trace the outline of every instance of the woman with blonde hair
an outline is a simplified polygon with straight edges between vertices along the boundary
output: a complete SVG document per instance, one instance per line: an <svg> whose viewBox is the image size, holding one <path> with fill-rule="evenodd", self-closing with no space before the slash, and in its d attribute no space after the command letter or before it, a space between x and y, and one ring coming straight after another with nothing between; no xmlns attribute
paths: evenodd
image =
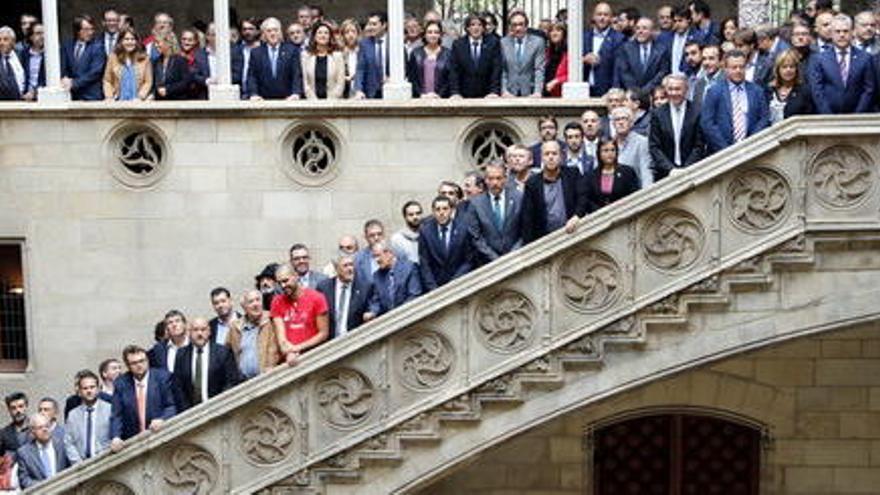
<svg viewBox="0 0 880 495"><path fill-rule="evenodd" d="M342 46L342 54L344 58L346 67L345 80L345 98L352 98L354 91L352 91L353 82L356 75L359 44L361 37L361 28L357 21L349 18L344 20L340 25L340 33L343 41Z"/></svg>
<svg viewBox="0 0 880 495"><path fill-rule="evenodd" d="M125 27L119 34L117 43L111 56L108 58L103 77L103 92L107 101L147 100L152 98L152 67L144 46L133 29Z"/></svg>
<svg viewBox="0 0 880 495"><path fill-rule="evenodd" d="M800 72L800 55L795 49L789 49L782 52L775 61L772 80L767 88L766 93L770 114L770 123L774 124L794 115L805 115L814 113L811 95L803 83L803 76Z"/></svg>
<svg viewBox="0 0 880 495"><path fill-rule="evenodd" d="M185 59L179 55L179 45L174 32L160 33L155 39L155 44L160 54L153 64L153 74L154 92L156 100L179 100L188 98L191 80L191 74Z"/></svg>
<svg viewBox="0 0 880 495"><path fill-rule="evenodd" d="M308 44L308 49L302 54L301 59L304 93L307 99L341 99L344 94L346 78L346 65L343 56L338 50L333 35L331 26L324 22L319 22L313 27Z"/></svg>

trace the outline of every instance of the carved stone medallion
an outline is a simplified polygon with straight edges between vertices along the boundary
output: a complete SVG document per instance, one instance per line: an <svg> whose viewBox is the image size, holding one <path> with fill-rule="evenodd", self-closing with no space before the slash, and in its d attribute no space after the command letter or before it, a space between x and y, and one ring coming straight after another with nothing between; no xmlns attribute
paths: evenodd
<svg viewBox="0 0 880 495"><path fill-rule="evenodd" d="M124 185L134 188L146 188L155 184L163 178L168 171L169 153L169 147L160 130L148 124L142 123L127 123L118 127L110 136L107 141L107 150L111 175Z"/></svg>
<svg viewBox="0 0 880 495"><path fill-rule="evenodd" d="M642 240L642 247L645 258L651 265L664 270L679 270L689 267L699 258L704 246L705 236L704 228L698 219L691 213L681 209L673 208L662 211L650 220L644 230Z"/></svg>
<svg viewBox="0 0 880 495"><path fill-rule="evenodd" d="M732 180L728 186L727 195L728 208L731 220L736 226L746 231L766 231L779 225L787 217L791 195L790 187L786 179L778 172L769 168L757 167L741 173Z"/></svg>
<svg viewBox="0 0 880 495"><path fill-rule="evenodd" d="M220 469L216 460L210 452L198 446L190 444L183 444L175 447L166 454L164 460L164 478L169 488L171 493L181 493L203 495L210 493L218 480Z"/></svg>
<svg viewBox="0 0 880 495"><path fill-rule="evenodd" d="M425 330L406 337L399 352L398 369L402 382L407 386L416 390L429 390L441 386L448 378L453 368L455 360L455 353L452 346L445 336L433 331Z"/></svg>
<svg viewBox="0 0 880 495"><path fill-rule="evenodd" d="M855 146L843 145L837 145L828 148L819 153L811 165L809 175L810 181L817 198L822 202L831 207L844 208L855 206L867 197L872 189L875 181L875 167L872 159L865 151Z"/></svg>
<svg viewBox="0 0 880 495"><path fill-rule="evenodd" d="M324 377L318 384L316 388L316 398L323 418L331 426L342 429L352 428L364 422L372 412L374 405L374 389L368 378L356 370L345 368L334 371Z"/></svg>
<svg viewBox="0 0 880 495"><path fill-rule="evenodd" d="M295 439L296 430L293 420L284 412L273 407L267 407L253 414L249 414L240 425L241 449L247 459L259 465L266 465L278 463L286 458L292 450Z"/></svg>
<svg viewBox="0 0 880 495"><path fill-rule="evenodd" d="M577 251L566 257L560 265L558 279L561 297L566 304L573 309L580 312L598 312L614 304L620 296L623 289L620 268L613 258L603 252L594 250Z"/></svg>
<svg viewBox="0 0 880 495"><path fill-rule="evenodd" d="M477 317L480 340L491 350L503 353L516 352L528 346L533 338L536 310L530 299L518 292L510 290L502 290L491 295L482 301L477 311Z"/></svg>

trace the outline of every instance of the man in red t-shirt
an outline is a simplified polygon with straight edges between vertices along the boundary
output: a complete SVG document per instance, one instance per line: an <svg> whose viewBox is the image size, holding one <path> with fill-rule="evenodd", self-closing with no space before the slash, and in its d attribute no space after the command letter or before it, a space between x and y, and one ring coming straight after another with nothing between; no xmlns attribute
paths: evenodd
<svg viewBox="0 0 880 495"><path fill-rule="evenodd" d="M270 312L279 346L281 351L289 365L295 365L299 355L309 349L318 345L327 340L329 334L328 305L324 296L313 289L302 287L299 283L299 277L289 264L283 264L276 269L276 279L284 292L275 296L272 301Z"/></svg>

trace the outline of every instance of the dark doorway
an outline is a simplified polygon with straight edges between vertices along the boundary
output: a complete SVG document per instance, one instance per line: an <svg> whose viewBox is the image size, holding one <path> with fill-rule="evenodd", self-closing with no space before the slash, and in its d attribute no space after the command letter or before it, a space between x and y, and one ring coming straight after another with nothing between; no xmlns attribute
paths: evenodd
<svg viewBox="0 0 880 495"><path fill-rule="evenodd" d="M656 414L634 417L603 426L593 434L593 451L594 495L757 495L759 486L761 431L753 426L718 417L692 414Z"/></svg>

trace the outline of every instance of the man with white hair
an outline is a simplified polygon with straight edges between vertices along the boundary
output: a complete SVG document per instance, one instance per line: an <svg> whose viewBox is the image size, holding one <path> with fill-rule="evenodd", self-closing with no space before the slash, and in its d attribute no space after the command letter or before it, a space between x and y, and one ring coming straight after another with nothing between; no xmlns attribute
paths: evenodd
<svg viewBox="0 0 880 495"><path fill-rule="evenodd" d="M843 13L833 17L832 28L833 48L815 56L809 69L808 80L817 114L831 114L864 113L872 110L875 87L875 82L871 56L863 51L852 46L852 19Z"/></svg>
<svg viewBox="0 0 880 495"><path fill-rule="evenodd" d="M695 105L687 101L688 85L687 77L682 73L665 76L663 83L669 101L652 112L649 139L649 149L657 179L661 179L670 173L673 169L687 167L702 158L702 137L699 126L699 112Z"/></svg>
<svg viewBox="0 0 880 495"><path fill-rule="evenodd" d="M29 441L17 450L18 474L21 488L26 489L51 478L71 465L64 449L63 439L52 434L50 427L50 419L42 414L38 413L31 416L29 424L31 435Z"/></svg>
<svg viewBox="0 0 880 495"><path fill-rule="evenodd" d="M16 37L13 29L7 25L0 27L0 100L18 100L22 99L25 89L25 73L19 59L14 50Z"/></svg>
<svg viewBox="0 0 880 495"><path fill-rule="evenodd" d="M611 122L615 130L615 139L618 145L618 162L622 164L627 165L636 171L640 180L641 188L645 188L654 182L652 166L647 137L632 132L633 114L629 107L618 107L611 112Z"/></svg>
<svg viewBox="0 0 880 495"><path fill-rule="evenodd" d="M300 54L290 43L284 42L281 23L277 18L269 17L262 22L261 27L265 43L257 48L252 49L247 77L247 95L251 100L278 99L295 100L300 98L303 93Z"/></svg>
<svg viewBox="0 0 880 495"><path fill-rule="evenodd" d="M154 17L153 26L151 32L143 41L146 51L150 56L153 61L159 58L160 54L156 45L156 40L168 33L174 31L174 21L172 16L164 12L159 12Z"/></svg>

